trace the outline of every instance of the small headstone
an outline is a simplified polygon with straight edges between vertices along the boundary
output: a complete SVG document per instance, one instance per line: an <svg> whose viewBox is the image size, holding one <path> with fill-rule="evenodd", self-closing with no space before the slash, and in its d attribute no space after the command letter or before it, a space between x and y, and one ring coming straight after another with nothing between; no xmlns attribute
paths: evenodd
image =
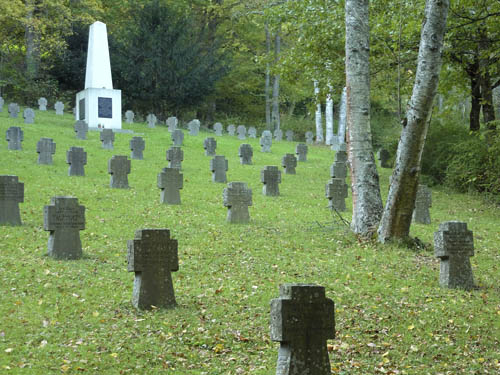
<svg viewBox="0 0 500 375"><path fill-rule="evenodd" d="M314 135L313 132L309 131L305 133L306 141L307 144L313 144L314 140L313 139Z"/></svg>
<svg viewBox="0 0 500 375"><path fill-rule="evenodd" d="M157 185L161 190L161 195L160 202L166 204L176 205L181 204L180 191L183 187L183 174L179 173L179 169L173 168L163 168L161 173L157 176Z"/></svg>
<svg viewBox="0 0 500 375"><path fill-rule="evenodd" d="M22 225L19 207L19 203L24 202L24 184L18 181L18 176L8 175L0 175L0 225L13 225L15 226Z"/></svg>
<svg viewBox="0 0 500 375"><path fill-rule="evenodd" d="M287 141L288 141L292 142L294 139L294 132L291 130L287 130L285 134Z"/></svg>
<svg viewBox="0 0 500 375"><path fill-rule="evenodd" d="M149 128L155 128L157 121L157 117L153 114L148 114L148 115L146 119Z"/></svg>
<svg viewBox="0 0 500 375"><path fill-rule="evenodd" d="M227 128L227 131L230 136L234 136L235 134L235 129L236 129L234 125L230 124Z"/></svg>
<svg viewBox="0 0 500 375"><path fill-rule="evenodd" d="M183 145L184 135L183 131L179 129L175 129L174 131L173 129L171 136L172 142L174 146L181 146Z"/></svg>
<svg viewBox="0 0 500 375"><path fill-rule="evenodd" d="M205 139L203 144L204 146L205 152L205 156L215 156L216 154L217 140L216 142L215 138L209 137Z"/></svg>
<svg viewBox="0 0 500 375"><path fill-rule="evenodd" d="M312 284L282 284L280 288L280 297L271 301L271 308L270 337L272 341L280 342L276 371L276 375L331 375L331 369L328 355L327 340L335 338L335 309L334 302L325 296L325 287Z"/></svg>
<svg viewBox="0 0 500 375"><path fill-rule="evenodd" d="M378 155L380 162L380 166L383 168L391 168L391 166L389 162L390 157L390 153L386 150L385 149L381 149L378 154Z"/></svg>
<svg viewBox="0 0 500 375"><path fill-rule="evenodd" d="M306 162L307 160L308 147L307 145L303 143L300 143L296 145L296 150L297 160L300 162Z"/></svg>
<svg viewBox="0 0 500 375"><path fill-rule="evenodd" d="M236 130L238 137L239 140L245 140L246 138L246 127L243 125L239 125Z"/></svg>
<svg viewBox="0 0 500 375"><path fill-rule="evenodd" d="M6 132L6 139L8 142L8 149L11 150L21 150L22 148L22 142L24 139L24 135L23 130L19 127L10 127Z"/></svg>
<svg viewBox="0 0 500 375"><path fill-rule="evenodd" d="M42 111L46 111L47 103L48 103L46 98L42 97L38 99L39 110Z"/></svg>
<svg viewBox="0 0 500 375"><path fill-rule="evenodd" d="M453 288L459 288L469 290L474 288L474 283L472 270L470 262L470 257L474 256L473 233L467 229L467 224L463 222L453 221L449 221L440 224L438 231L434 233L434 238L435 256L441 259L440 266L440 273L439 282L442 287Z"/></svg>
<svg viewBox="0 0 500 375"><path fill-rule="evenodd" d="M63 115L64 113L64 104L62 102L58 101L57 101L54 106L56 113L56 115Z"/></svg>
<svg viewBox="0 0 500 375"><path fill-rule="evenodd" d="M248 188L246 183L242 182L230 182L224 190L223 193L223 202L224 206L228 207L227 221L231 223L247 223L250 219L248 207L252 205L252 190Z"/></svg>
<svg viewBox="0 0 500 375"><path fill-rule="evenodd" d="M126 156L122 155L114 155L108 162L108 173L111 174L110 185L111 188L129 189L128 180L128 175L131 171L131 162Z"/></svg>
<svg viewBox="0 0 500 375"><path fill-rule="evenodd" d="M143 138L142 137L134 136L130 141L130 148L132 152L131 155L131 159L142 160L143 160L143 152L145 148L145 142Z"/></svg>
<svg viewBox="0 0 500 375"><path fill-rule="evenodd" d="M250 165L252 164L253 150L250 144L241 144L239 148L239 152L240 162L243 165Z"/></svg>
<svg viewBox="0 0 500 375"><path fill-rule="evenodd" d="M226 183L227 181L226 172L228 169L228 162L225 158L224 156L218 155L214 157L214 158L210 160L210 168L212 172L212 181L215 182L222 183Z"/></svg>
<svg viewBox="0 0 500 375"><path fill-rule="evenodd" d="M168 119L167 117L166 124L168 128L168 131L172 133L173 132L177 129L178 125L178 119L175 117L169 117Z"/></svg>
<svg viewBox="0 0 500 375"><path fill-rule="evenodd" d="M414 222L424 224L431 224L431 219L429 209L432 205L432 192L430 188L426 185L419 184L416 197L415 206L412 219Z"/></svg>
<svg viewBox="0 0 500 375"><path fill-rule="evenodd" d="M346 210L345 198L346 199L348 195L348 187L343 178L332 178L326 185L325 194L329 201L329 207L331 210L342 211Z"/></svg>
<svg viewBox="0 0 500 375"><path fill-rule="evenodd" d="M42 138L38 141L37 145L37 149L36 150L38 154L38 164L53 164L52 155L55 154L56 148L56 143L50 138Z"/></svg>
<svg viewBox="0 0 500 375"><path fill-rule="evenodd" d="M183 151L181 147L173 146L171 148L167 150L166 156L166 160L170 162L169 163L168 167L171 168L176 168L180 170L181 170L182 163L183 159Z"/></svg>
<svg viewBox="0 0 500 375"><path fill-rule="evenodd" d="M17 118L20 111L20 108L18 104L16 103L10 103L8 106L8 111L11 118Z"/></svg>
<svg viewBox="0 0 500 375"><path fill-rule="evenodd" d="M33 124L34 122L35 117L35 113L33 109L29 108L25 108L23 112L24 123L27 124Z"/></svg>
<svg viewBox="0 0 500 375"><path fill-rule="evenodd" d="M216 136L222 136L223 132L223 125L220 123L218 122L213 125L213 128L215 132Z"/></svg>
<svg viewBox="0 0 500 375"><path fill-rule="evenodd" d="M347 176L347 164L344 162L335 161L331 166L330 171L330 176L333 178L338 178L345 179Z"/></svg>
<svg viewBox="0 0 500 375"><path fill-rule="evenodd" d="M281 129L276 129L274 132L274 137L275 141L280 142L278 141L282 141L283 133Z"/></svg>
<svg viewBox="0 0 500 375"><path fill-rule="evenodd" d="M198 119L194 119L188 123L189 135L193 136L197 136L199 132L200 126L200 122Z"/></svg>
<svg viewBox="0 0 500 375"><path fill-rule="evenodd" d="M263 130L260 140L261 152L271 152L272 140L272 134L269 130L265 130L264 132Z"/></svg>
<svg viewBox="0 0 500 375"><path fill-rule="evenodd" d="M255 139L257 135L257 131L255 127L249 127L248 132L248 134L249 138L253 138Z"/></svg>
<svg viewBox="0 0 500 375"><path fill-rule="evenodd" d="M85 207L78 204L78 199L73 197L56 196L51 198L51 204L44 206L44 230L50 231L48 243L48 255L57 259L78 259L82 257L82 249L79 231L85 229Z"/></svg>
<svg viewBox="0 0 500 375"><path fill-rule="evenodd" d="M297 158L292 154L286 154L282 159L282 165L285 170L285 174L296 174Z"/></svg>
<svg viewBox="0 0 500 375"><path fill-rule="evenodd" d="M76 121L74 125L74 130L76 134L76 138L82 140L86 140L87 138L88 129L88 125L85 121L79 120L80 121Z"/></svg>
<svg viewBox="0 0 500 375"><path fill-rule="evenodd" d="M263 195L270 196L279 196L279 185L281 182L281 172L277 166L266 166L261 172L261 182L264 184L263 189Z"/></svg>
<svg viewBox="0 0 500 375"><path fill-rule="evenodd" d="M113 144L115 139L115 135L112 129L103 129L101 133L100 134L100 139L102 143L102 148L104 149L113 150Z"/></svg>
<svg viewBox="0 0 500 375"><path fill-rule="evenodd" d="M171 274L179 269L178 254L178 245L177 240L170 238L170 231L167 229L144 229L136 231L134 239L128 241L127 245L128 249L127 260L129 272L135 272L135 277L132 298L132 303L134 307L138 309L169 308L175 307L176 303Z"/></svg>
<svg viewBox="0 0 500 375"><path fill-rule="evenodd" d="M67 152L67 164L69 164L69 168L68 175L71 176L85 176L84 167L87 162L87 154L82 147L71 147Z"/></svg>
<svg viewBox="0 0 500 375"><path fill-rule="evenodd" d="M335 156L335 161L347 163L348 156L347 153L347 147L345 143L339 145L339 149L336 151Z"/></svg>
<svg viewBox="0 0 500 375"><path fill-rule="evenodd" d="M3 98L0 96L0 112L3 112L3 107L5 102Z"/></svg>
<svg viewBox="0 0 500 375"><path fill-rule="evenodd" d="M134 113L132 110L127 110L125 113L126 123L133 123L134 121L135 114Z"/></svg>

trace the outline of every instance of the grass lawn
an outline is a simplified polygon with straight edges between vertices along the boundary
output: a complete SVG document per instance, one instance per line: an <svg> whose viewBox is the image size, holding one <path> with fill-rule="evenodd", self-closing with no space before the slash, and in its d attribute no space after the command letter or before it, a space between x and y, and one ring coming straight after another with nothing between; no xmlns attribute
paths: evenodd
<svg viewBox="0 0 500 375"><path fill-rule="evenodd" d="M336 338L328 342L333 374L498 374L500 370L500 299L499 278L500 210L483 202L480 198L433 189L432 225L413 225L411 232L428 246L419 252L399 246L358 241L328 208L324 192L334 154L326 147L309 146L308 161L297 165L297 175L282 175L279 197L263 197L260 171L267 165L280 165L284 153L294 153L296 143L283 141L272 145L272 153L261 153L257 138L240 142L236 137L217 137L217 153L229 159L228 181L245 181L253 191L250 225L233 225L226 223L227 208L221 203L224 184L212 183L208 157L204 156L203 139L214 134L201 132L196 138L185 133L184 147L182 206L161 205L156 175L167 165L166 151L171 145L170 134L163 125L151 130L144 124L122 124L145 138L144 160L133 160L128 190L110 189L107 165L112 155L130 155L129 144L132 134L117 134L113 151L101 149L98 132L89 132L87 141L75 139L72 116L36 111L35 125L24 125L22 118L9 119L6 105L0 115L0 135L13 125L24 129L23 151L9 151L4 137L0 143L0 174L17 175L25 185L25 202L21 204L22 227L0 227L0 373L13 374L245 374L274 374L279 344L269 340L270 299L278 297L278 285L287 282L316 283L325 286L327 296L336 302ZM126 243L140 228L168 228L179 243L179 271L172 274L178 307L170 310L136 311L131 304L134 273L127 272ZM478 289L471 292L441 289L438 284L439 262L433 255L432 242L440 221L463 220L473 232L476 252L471 261ZM48 235L43 229L43 207L56 195L74 195L86 209L86 229L80 232L85 257L77 261L57 261L46 256ZM86 177L69 177L65 152L72 146L83 146L88 154ZM36 142L42 137L52 137L57 145L53 166L37 165ZM239 165L238 146L243 142L252 144L254 152L253 165ZM379 169L383 198L387 193L390 169Z"/></svg>

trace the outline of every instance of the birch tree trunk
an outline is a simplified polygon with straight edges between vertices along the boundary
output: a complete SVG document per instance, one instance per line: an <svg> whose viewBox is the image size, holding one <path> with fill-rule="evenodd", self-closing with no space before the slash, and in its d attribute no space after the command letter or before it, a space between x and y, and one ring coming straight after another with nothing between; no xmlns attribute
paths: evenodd
<svg viewBox="0 0 500 375"><path fill-rule="evenodd" d="M316 122L316 141L317 143L321 143L324 141L323 137L322 116L321 103L319 97L320 90L319 89L318 82L314 80L314 90L316 101L315 124Z"/></svg>
<svg viewBox="0 0 500 375"><path fill-rule="evenodd" d="M279 102L280 80L280 75L276 74L274 77L273 87L272 108L272 130L276 130L280 129L280 121ZM281 43L281 39L280 35L281 31L281 26L279 26L275 36L275 63L277 63L279 59Z"/></svg>
<svg viewBox="0 0 500 375"><path fill-rule="evenodd" d="M348 134L348 151L350 164L353 210L351 229L357 234L364 237L372 236L375 232L383 210L379 186L379 177L377 171L373 152L370 122L370 78L369 55L369 0L346 0L345 6L346 16L346 71L347 105L346 109Z"/></svg>
<svg viewBox="0 0 500 375"><path fill-rule="evenodd" d="M412 94L407 111L407 125L403 128L398 147L395 166L384 212L378 231L378 238L381 243L394 238L404 239L408 237L413 213L420 172L422 151L423 151L434 99L436 93L441 66L443 41L449 5L449 0L426 0L424 21L422 27L416 76Z"/></svg>
<svg viewBox="0 0 500 375"><path fill-rule="evenodd" d="M39 65L40 61L39 44L40 39L38 34L35 29L35 10L36 4L35 0L26 0L26 15L25 38L26 50L25 61L27 77L31 80L35 79L38 75Z"/></svg>
<svg viewBox="0 0 500 375"><path fill-rule="evenodd" d="M325 144L327 145L331 145L333 140L333 100L331 95L332 93L332 89L330 85L328 85L329 92L328 92L326 100L325 117L326 128L325 129L326 133L325 138Z"/></svg>
<svg viewBox="0 0 500 375"><path fill-rule="evenodd" d="M271 110L270 87L270 64L268 61L266 65L265 86L265 104L266 124L266 128L271 131ZM271 39L269 29L269 25L266 20L265 27L266 43L266 47L267 55L270 56L271 50Z"/></svg>

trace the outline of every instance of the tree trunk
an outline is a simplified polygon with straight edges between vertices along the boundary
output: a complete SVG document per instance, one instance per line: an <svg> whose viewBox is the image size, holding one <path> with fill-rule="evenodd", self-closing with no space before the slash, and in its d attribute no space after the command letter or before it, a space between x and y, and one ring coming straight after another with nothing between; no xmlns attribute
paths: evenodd
<svg viewBox="0 0 500 375"><path fill-rule="evenodd" d="M34 26L35 22L34 16L36 3L35 0L26 0L26 14L25 37L26 50L25 61L27 78L31 80L35 79L38 75L40 58L39 47L39 36L36 31Z"/></svg>
<svg viewBox="0 0 500 375"><path fill-rule="evenodd" d="M280 121L279 102L280 80L280 75L275 73L274 78L273 87L272 110L272 129L276 130L280 129ZM281 41L280 35L281 31L281 26L279 26L275 36L275 64L277 64L279 60Z"/></svg>
<svg viewBox="0 0 500 375"><path fill-rule="evenodd" d="M495 120L495 111L493 105L493 94L492 89L490 72L489 71L490 61L488 56L484 57L480 56L479 61L479 69L481 77L480 81L481 89L482 103L483 119L486 125L488 130L494 130L496 126L489 124L489 123ZM490 48L490 42L486 33L486 30L483 30L479 33L481 34L479 43L480 47L480 51L488 51Z"/></svg>
<svg viewBox="0 0 500 375"><path fill-rule="evenodd" d="M266 125L267 130L271 130L271 109L270 86L270 65L269 60L266 65L265 86L265 103ZM265 26L266 44L266 48L267 56L270 56L271 50L271 39L270 35L268 22L266 20Z"/></svg>
<svg viewBox="0 0 500 375"><path fill-rule="evenodd" d="M478 58L477 54L474 57L474 63L469 65L466 69L470 79L471 91L471 100L470 123L470 131L479 131L480 129L481 96L479 66Z"/></svg>
<svg viewBox="0 0 500 375"><path fill-rule="evenodd" d="M346 16L346 40L345 44L346 56L346 83L347 91L346 122L348 129L348 151L350 164L353 210L351 228L355 233L364 237L369 237L373 235L379 222L383 207L380 193L379 182L372 146L372 141L370 121L370 77L369 54L369 0L346 0L345 6Z"/></svg>
<svg viewBox="0 0 500 375"><path fill-rule="evenodd" d="M398 147L395 166L386 204L378 232L380 242L385 242L394 238L404 239L408 238L414 209L420 171L422 151L423 151L434 99L436 93L441 66L443 41L449 5L449 0L427 0L425 7L425 16L422 28L415 82L407 113L407 124L403 128Z"/></svg>
<svg viewBox="0 0 500 375"><path fill-rule="evenodd" d="M323 137L322 116L321 101L320 103L319 94L320 92L317 81L314 81L314 92L316 100L315 124L316 124L316 141L317 143L321 143L324 141Z"/></svg>
<svg viewBox="0 0 500 375"><path fill-rule="evenodd" d="M325 143L327 145L331 145L333 141L333 100L331 94L331 87L330 85L328 86L329 90L326 100L325 117L326 128Z"/></svg>

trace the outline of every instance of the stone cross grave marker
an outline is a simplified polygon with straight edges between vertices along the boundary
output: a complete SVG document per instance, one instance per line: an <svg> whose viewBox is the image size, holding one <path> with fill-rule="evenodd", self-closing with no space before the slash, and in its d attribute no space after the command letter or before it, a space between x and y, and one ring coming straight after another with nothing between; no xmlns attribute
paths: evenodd
<svg viewBox="0 0 500 375"><path fill-rule="evenodd" d="M280 297L271 301L270 326L270 337L272 341L280 342L276 371L276 375L300 375L304 374L319 375L331 375L331 370L326 340L335 338L335 312L334 302L325 296L325 287L312 284L282 284L280 288Z"/></svg>
<svg viewBox="0 0 500 375"><path fill-rule="evenodd" d="M239 125L236 130L237 134L239 140L245 140L246 138L246 127L243 125Z"/></svg>
<svg viewBox="0 0 500 375"><path fill-rule="evenodd" d="M200 126L200 122L198 119L194 119L188 123L189 135L193 136L197 136L199 132Z"/></svg>
<svg viewBox="0 0 500 375"><path fill-rule="evenodd" d="M3 98L0 96L0 112L3 112L3 107L5 102Z"/></svg>
<svg viewBox="0 0 500 375"><path fill-rule="evenodd" d="M71 147L67 152L67 164L69 164L69 168L68 173L69 176L84 176L85 174L84 167L87 163L87 154L82 147Z"/></svg>
<svg viewBox="0 0 500 375"><path fill-rule="evenodd" d="M46 98L42 97L38 99L39 110L41 111L45 111L48 109L46 108L48 103Z"/></svg>
<svg viewBox="0 0 500 375"><path fill-rule="evenodd" d="M307 145L303 143L300 143L296 145L296 152L297 158L299 162L306 162L307 160L308 147Z"/></svg>
<svg viewBox="0 0 500 375"><path fill-rule="evenodd" d="M175 117L170 117L166 119L166 124L168 127L168 131L172 133L173 132L177 129L178 125L178 119Z"/></svg>
<svg viewBox="0 0 500 375"><path fill-rule="evenodd" d="M383 168L391 168L390 163L389 165L390 154L387 150L383 149L381 149L378 154L378 155L380 162L380 166Z"/></svg>
<svg viewBox="0 0 500 375"><path fill-rule="evenodd" d="M23 130L19 127L11 127L7 129L6 134L6 139L8 142L8 149L11 150L21 150L22 148L22 142L24 139L24 135Z"/></svg>
<svg viewBox="0 0 500 375"><path fill-rule="evenodd" d="M126 123L133 123L134 121L135 114L134 113L132 110L127 110L125 113Z"/></svg>
<svg viewBox="0 0 500 375"><path fill-rule="evenodd" d="M143 138L141 137L136 136L131 139L129 144L130 146L130 150L132 151L131 155L131 159L139 160L143 160L143 152L145 149L145 142Z"/></svg>
<svg viewBox="0 0 500 375"><path fill-rule="evenodd" d="M56 144L52 138L42 138L37 142L37 146L36 150L38 154L38 164L46 164L48 165L53 163L52 155L55 154L56 148Z"/></svg>
<svg viewBox="0 0 500 375"><path fill-rule="evenodd" d="M171 139L174 146L181 146L183 145L184 135L183 131L179 129L172 130Z"/></svg>
<svg viewBox="0 0 500 375"><path fill-rule="evenodd" d="M234 125L230 124L227 128L227 131L230 136L234 136L235 134L235 129L236 129Z"/></svg>
<svg viewBox="0 0 500 375"><path fill-rule="evenodd" d="M224 156L218 155L216 156L210 160L210 168L212 172L212 181L215 182L222 183L226 183L227 181L226 172L228 169L228 160L226 160Z"/></svg>
<svg viewBox="0 0 500 375"><path fill-rule="evenodd" d="M157 117L153 114L148 114L148 115L146 119L149 128L155 128L157 121Z"/></svg>
<svg viewBox="0 0 500 375"><path fill-rule="evenodd" d="M18 176L8 175L0 175L0 225L10 225L17 226L22 225L19 207L19 203L24 202L24 184L19 181Z"/></svg>
<svg viewBox="0 0 500 375"><path fill-rule="evenodd" d="M205 139L203 144L204 146L205 152L205 156L215 156L216 154L217 141L213 137L209 137Z"/></svg>
<svg viewBox="0 0 500 375"><path fill-rule="evenodd" d="M250 165L252 164L253 150L251 145L249 144L241 144L239 148L239 152L240 162L243 165Z"/></svg>
<svg viewBox="0 0 500 375"><path fill-rule="evenodd" d="M251 126L253 127L249 127L248 132L248 134L249 138L253 138L255 139L257 135L257 131L255 127Z"/></svg>
<svg viewBox="0 0 500 375"><path fill-rule="evenodd" d="M80 259L82 256L82 248L79 231L85 229L85 207L78 204L78 199L74 197L57 196L51 198L51 204L44 206L44 230L50 231L48 243L48 255L57 259Z"/></svg>
<svg viewBox="0 0 500 375"><path fill-rule="evenodd" d="M104 149L113 150L113 144L115 139L115 135L112 129L103 129L100 134L100 139L102 143L102 148Z"/></svg>
<svg viewBox="0 0 500 375"><path fill-rule="evenodd" d="M74 130L76 134L76 138L82 140L86 140L87 138L88 129L88 125L85 121L79 120L80 121L76 121L74 125Z"/></svg>
<svg viewBox="0 0 500 375"><path fill-rule="evenodd" d="M340 145L338 151L335 152L335 161L347 163L347 157L348 159L347 151L347 147L345 143Z"/></svg>
<svg viewBox="0 0 500 375"><path fill-rule="evenodd" d="M213 128L215 132L216 136L222 136L223 132L223 125L220 123L218 122L213 125Z"/></svg>
<svg viewBox="0 0 500 375"><path fill-rule="evenodd" d="M131 162L126 156L122 155L114 155L108 162L108 172L111 176L110 183L111 188L129 189L128 179L128 175L131 171Z"/></svg>
<svg viewBox="0 0 500 375"><path fill-rule="evenodd" d="M242 182L230 182L224 190L223 193L223 202L224 206L228 207L227 221L231 223L247 223L250 219L248 207L252 205L252 190L248 188L246 183Z"/></svg>
<svg viewBox="0 0 500 375"><path fill-rule="evenodd" d="M296 174L297 158L292 154L286 154L282 159L282 165L285 170L285 174Z"/></svg>
<svg viewBox="0 0 500 375"><path fill-rule="evenodd" d="M176 168L180 170L182 169L182 165L183 157L184 153L181 147L173 146L171 148L167 150L166 156L166 160L170 162L169 163L168 167L172 168Z"/></svg>
<svg viewBox="0 0 500 375"><path fill-rule="evenodd" d="M64 104L62 102L58 101L57 101L54 106L56 113L56 115L63 115L64 113Z"/></svg>
<svg viewBox="0 0 500 375"><path fill-rule="evenodd" d="M25 108L23 112L24 123L27 124L33 124L34 122L35 117L35 113L33 109L29 108Z"/></svg>
<svg viewBox="0 0 500 375"><path fill-rule="evenodd" d="M439 282L442 287L453 288L457 288L469 290L474 288L474 283L472 270L470 262L470 257L474 256L473 233L467 229L467 224L463 222L453 221L449 221L440 224L438 231L434 233L434 238L435 256L441 259Z"/></svg>
<svg viewBox="0 0 500 375"><path fill-rule="evenodd" d="M314 141L313 140L314 134L310 131L309 131L305 133L306 141L307 144L313 144Z"/></svg>
<svg viewBox="0 0 500 375"><path fill-rule="evenodd" d="M157 186L161 189L161 193L160 202L165 204L176 205L181 204L180 191L183 187L183 175L178 169L174 168L163 168L160 174L158 174L157 181Z"/></svg>
<svg viewBox="0 0 500 375"><path fill-rule="evenodd" d="M135 272L135 277L132 298L132 303L135 308L140 309L165 308L170 308L175 307L176 303L171 273L179 270L178 253L178 242L170 237L170 231L167 229L143 229L136 231L135 238L127 243L128 251L127 255L128 271Z"/></svg>
<svg viewBox="0 0 500 375"><path fill-rule="evenodd" d="M280 142L278 141L282 141L283 135L283 133L281 129L276 129L274 132L274 137L275 141Z"/></svg>
<svg viewBox="0 0 500 375"><path fill-rule="evenodd" d="M8 106L8 111L11 118L17 118L20 111L19 105L16 103L10 103Z"/></svg>
<svg viewBox="0 0 500 375"><path fill-rule="evenodd" d="M325 192L326 198L330 199L329 200L329 207L331 210L344 211L346 210L345 198L347 198L348 194L348 187L343 178L332 178L326 185Z"/></svg>
<svg viewBox="0 0 500 375"><path fill-rule="evenodd" d="M285 134L287 141L293 142L294 138L294 132L291 130L287 130Z"/></svg>
<svg viewBox="0 0 500 375"><path fill-rule="evenodd" d="M338 178L345 179L347 176L347 166L345 162L342 162L336 161L331 165L330 170L330 176L333 178Z"/></svg>
<svg viewBox="0 0 500 375"><path fill-rule="evenodd" d="M268 130L264 130L266 131L263 131L260 139L261 151L262 152L271 152L272 140L272 133Z"/></svg>
<svg viewBox="0 0 500 375"><path fill-rule="evenodd" d="M413 217L412 218L414 222L424 224L431 224L431 220L429 208L432 207L432 193L431 189L429 189L427 185L419 184L416 197L415 206L413 213Z"/></svg>
<svg viewBox="0 0 500 375"><path fill-rule="evenodd" d="M279 185L281 182L281 172L277 166L267 166L261 170L261 181L264 185L263 186L263 195L268 196L280 196L279 189Z"/></svg>

